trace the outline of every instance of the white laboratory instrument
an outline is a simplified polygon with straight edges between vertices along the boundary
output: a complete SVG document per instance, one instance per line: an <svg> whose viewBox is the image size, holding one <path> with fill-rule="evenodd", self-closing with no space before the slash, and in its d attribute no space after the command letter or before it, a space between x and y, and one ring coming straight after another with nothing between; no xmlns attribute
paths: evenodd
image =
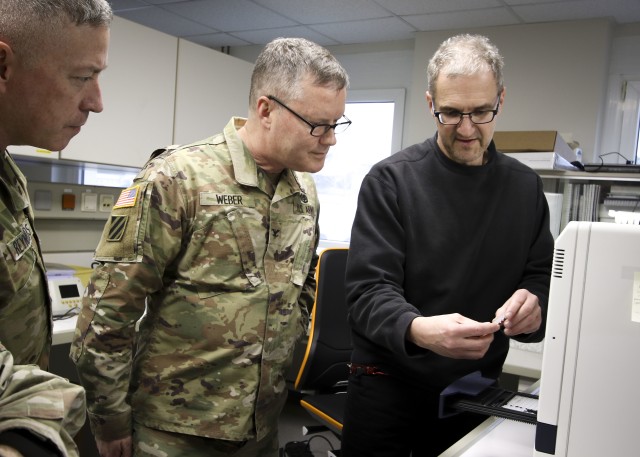
<svg viewBox="0 0 640 457"><path fill-rule="evenodd" d="M544 346L536 431L534 457L591 457L639 455L638 432L638 418L640 410L640 365L636 351L640 351L640 226L597 222L570 222L557 239L555 245L546 334Z"/></svg>
<svg viewBox="0 0 640 457"><path fill-rule="evenodd" d="M85 288L81 278L82 275L86 275L92 269L86 268L46 263L48 287L51 299L52 315L55 317L66 315L75 308L79 308L82 303L82 298Z"/></svg>

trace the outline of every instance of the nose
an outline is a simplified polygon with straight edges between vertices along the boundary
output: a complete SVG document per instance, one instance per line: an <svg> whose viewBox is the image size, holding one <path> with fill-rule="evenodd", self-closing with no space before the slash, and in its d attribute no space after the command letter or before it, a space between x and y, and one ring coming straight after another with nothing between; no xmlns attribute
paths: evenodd
<svg viewBox="0 0 640 457"><path fill-rule="evenodd" d="M463 114L461 120L457 126L458 127L456 127L458 131L470 131L475 130L475 124L471 121L470 114Z"/></svg>
<svg viewBox="0 0 640 457"><path fill-rule="evenodd" d="M334 146L337 142L335 131L334 129L329 129L328 131L323 134L320 138L320 143L324 145Z"/></svg>
<svg viewBox="0 0 640 457"><path fill-rule="evenodd" d="M84 98L82 104L81 109L84 111L89 111L99 113L103 111L103 105L101 93L101 89L97 81L88 88L88 92Z"/></svg>

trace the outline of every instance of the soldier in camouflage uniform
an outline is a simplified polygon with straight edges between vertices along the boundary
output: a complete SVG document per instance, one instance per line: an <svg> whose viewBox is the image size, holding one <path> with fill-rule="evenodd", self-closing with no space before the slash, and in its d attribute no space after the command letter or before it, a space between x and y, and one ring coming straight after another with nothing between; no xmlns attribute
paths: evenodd
<svg viewBox="0 0 640 457"><path fill-rule="evenodd" d="M295 342L305 331L314 295L319 202L310 172L319 172L338 131L351 124L343 118L348 78L342 66L323 48L304 39L279 39L268 44L258 58L251 80L249 119L232 118L220 134L188 145L157 151L128 189L124 190L114 206L94 256L101 263L92 276L77 325L71 354L87 392L90 422L102 456L269 456L278 456L277 421L286 397L285 371L290 365Z"/></svg>
<svg viewBox="0 0 640 457"><path fill-rule="evenodd" d="M14 365L12 354L0 344L0 456L21 454L10 454L16 449L20 449L22 455L43 457L48 455L79 456L73 438L85 422L85 396L82 387L70 383L66 380L42 370L36 365ZM29 436L24 434L25 429L39 437L31 440ZM43 447L35 445L41 443Z"/></svg>
<svg viewBox="0 0 640 457"><path fill-rule="evenodd" d="M6 438L24 412L23 426L39 437L35 442L56 441L64 455L77 455L77 451L67 434L77 432L77 427L62 430L51 421L43 420L39 425L37 417L46 417L47 404L39 406L39 414L31 416L33 401L39 388L49 390L48 396L74 390L78 403L85 398L75 391L81 389L56 378L55 382L39 383L50 375L41 371L47 369L52 335L51 308L40 245L34 229L33 212L29 201L26 181L7 150L11 145L27 145L54 150L63 149L85 122L90 112L101 112L102 104L97 77L106 64L112 10L106 0L0 0L0 348L0 375L3 383L0 395L0 443ZM14 360L17 365L34 364L12 374L11 367ZM70 404L59 403L50 414L62 417L61 408ZM29 395L19 396L15 394L23 386L29 386ZM46 456L44 450L29 455Z"/></svg>

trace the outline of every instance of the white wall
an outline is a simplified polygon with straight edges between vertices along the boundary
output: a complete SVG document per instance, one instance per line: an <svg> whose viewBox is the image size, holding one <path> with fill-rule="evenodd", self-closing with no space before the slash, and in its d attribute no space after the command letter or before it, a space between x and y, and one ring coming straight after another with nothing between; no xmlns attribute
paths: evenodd
<svg viewBox="0 0 640 457"><path fill-rule="evenodd" d="M247 62L182 39L178 39L178 59L176 83L176 101L174 119L173 144L185 144L200 140L221 132L232 116L246 117L248 113L250 81L253 65Z"/></svg>

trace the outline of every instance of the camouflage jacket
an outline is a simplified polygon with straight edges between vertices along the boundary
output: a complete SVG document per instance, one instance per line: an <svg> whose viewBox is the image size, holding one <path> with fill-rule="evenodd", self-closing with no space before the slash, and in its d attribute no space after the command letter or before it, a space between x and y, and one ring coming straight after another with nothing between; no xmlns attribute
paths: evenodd
<svg viewBox="0 0 640 457"><path fill-rule="evenodd" d="M306 328L314 294L319 202L311 175L285 170L275 189L264 172L260 170L235 131L245 121L234 117L220 134L174 150L169 149L149 161L129 189L124 190L114 206L94 257L103 264L92 275L79 317L71 353L87 392L90 422L95 436L107 441L131 434L131 419L152 428L212 438L240 441L274 432L278 415L286 396L285 371L291 362L294 345Z"/></svg>
<svg viewBox="0 0 640 457"><path fill-rule="evenodd" d="M49 299L45 271L38 239L34 231L33 214L28 197L26 180L13 160L6 151L0 151L0 198L0 341L12 354L17 364L38 364L42 369L47 369L51 339L52 325Z"/></svg>
<svg viewBox="0 0 640 457"><path fill-rule="evenodd" d="M12 354L0 344L0 432L16 428L25 429L52 442L63 456L76 457L80 455L72 437L80 430L85 420L85 397L83 388L71 383L65 379L44 371L35 365L14 365Z"/></svg>

